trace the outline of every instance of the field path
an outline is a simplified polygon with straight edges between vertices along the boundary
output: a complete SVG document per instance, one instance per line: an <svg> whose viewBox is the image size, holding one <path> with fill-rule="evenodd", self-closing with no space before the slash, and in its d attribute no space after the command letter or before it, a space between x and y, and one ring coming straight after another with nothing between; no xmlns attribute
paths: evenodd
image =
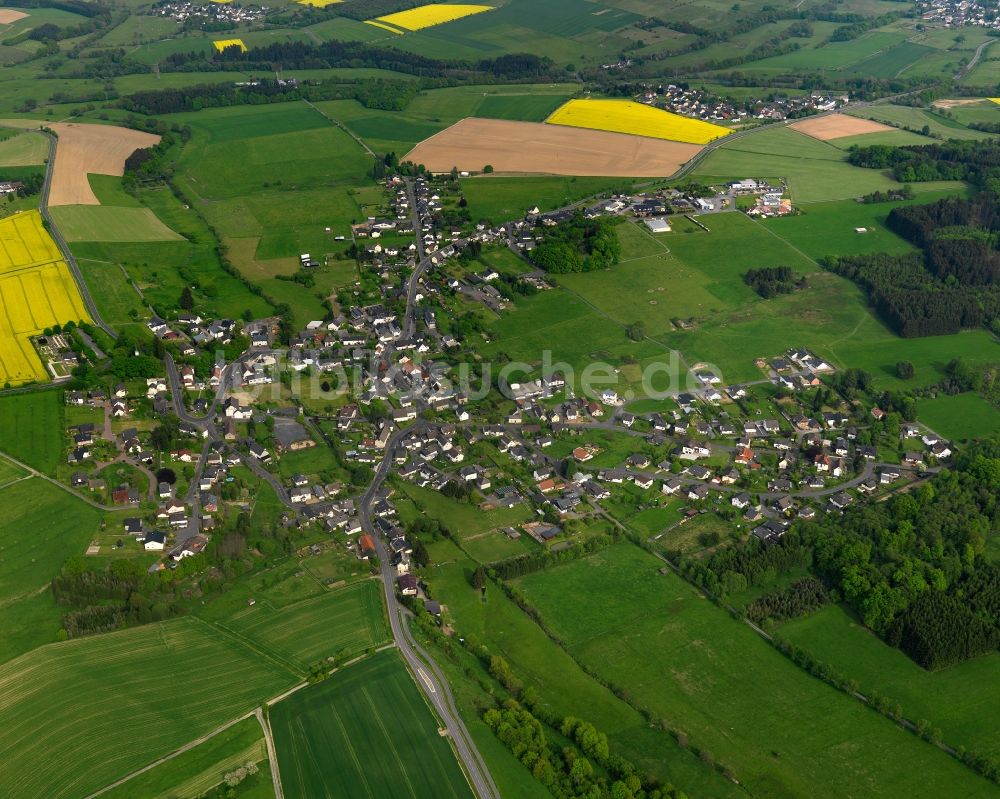
<svg viewBox="0 0 1000 799"><path fill-rule="evenodd" d="M168 761L194 748L238 723L251 717L260 712L260 707L222 725L165 756L126 776L90 795L85 799L92 799L120 786L135 777L147 772ZM282 799L279 795L276 799Z"/></svg>
<svg viewBox="0 0 1000 799"><path fill-rule="evenodd" d="M277 759L272 733L269 723L265 718L261 707L257 707L254 713L262 729L265 741L272 777L275 799L284 799Z"/></svg>
<svg viewBox="0 0 1000 799"><path fill-rule="evenodd" d="M373 159L378 160L379 156L369 147L365 141L360 138L344 124L338 120L330 116L308 100L303 99L303 102L331 123L346 133L362 147Z"/></svg>
<svg viewBox="0 0 1000 799"><path fill-rule="evenodd" d="M104 505L93 500L77 492L70 487L22 462L13 457L8 453L0 451L0 457L8 460L31 473L27 476L20 479L22 480L37 477L52 484L80 500L97 509L104 511L119 511L124 509L123 506Z"/></svg>

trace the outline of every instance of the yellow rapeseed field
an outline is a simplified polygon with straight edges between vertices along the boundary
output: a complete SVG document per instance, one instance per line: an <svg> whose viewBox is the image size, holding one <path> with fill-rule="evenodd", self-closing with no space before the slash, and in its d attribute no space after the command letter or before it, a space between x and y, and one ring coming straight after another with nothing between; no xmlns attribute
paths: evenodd
<svg viewBox="0 0 1000 799"><path fill-rule="evenodd" d="M54 241L42 225L41 216L36 210L0 219L0 385L8 383L14 385L47 378L47 374L29 339L49 327L71 321L90 321L75 282Z"/></svg>
<svg viewBox="0 0 1000 799"><path fill-rule="evenodd" d="M568 101L549 116L546 123L621 133L694 144L704 144L731 133L726 128L699 120L679 115L629 100L601 99L574 99Z"/></svg>
<svg viewBox="0 0 1000 799"><path fill-rule="evenodd" d="M238 46L242 52L246 52L247 48L242 39L236 38L231 39L219 40L212 41L216 50L221 53L228 47L233 46Z"/></svg>
<svg viewBox="0 0 1000 799"><path fill-rule="evenodd" d="M453 21L471 15L493 10L493 6L481 5L457 4L431 4L379 17L375 20L369 20L368 23L389 30L386 25L406 31L415 31Z"/></svg>
<svg viewBox="0 0 1000 799"><path fill-rule="evenodd" d="M330 5L343 2L343 0L297 0L298 4L308 5L320 8L324 8Z"/></svg>

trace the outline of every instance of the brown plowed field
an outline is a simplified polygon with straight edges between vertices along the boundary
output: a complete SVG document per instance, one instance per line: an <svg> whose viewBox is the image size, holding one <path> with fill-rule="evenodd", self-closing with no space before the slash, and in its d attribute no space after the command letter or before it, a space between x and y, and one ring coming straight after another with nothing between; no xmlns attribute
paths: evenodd
<svg viewBox="0 0 1000 799"><path fill-rule="evenodd" d="M864 134L891 131L892 127L880 123L843 114L833 114L826 116L809 118L793 123L789 127L819 140L824 141Z"/></svg>
<svg viewBox="0 0 1000 799"><path fill-rule="evenodd" d="M26 17L29 16L27 13L12 9L0 8L0 25L10 24Z"/></svg>
<svg viewBox="0 0 1000 799"><path fill-rule="evenodd" d="M124 171L124 162L136 149L154 146L159 140L159 136L122 127L88 124L66 123L55 123L50 126L58 136L53 177L49 200L49 206L84 204L89 205L98 205L99 201L92 191L87 174L122 175Z"/></svg>
<svg viewBox="0 0 1000 799"><path fill-rule="evenodd" d="M415 146L403 159L426 165L431 172L449 171L454 167L464 171L480 171L489 163L497 173L640 177L669 176L701 150L703 146L609 132L527 122L466 118Z"/></svg>

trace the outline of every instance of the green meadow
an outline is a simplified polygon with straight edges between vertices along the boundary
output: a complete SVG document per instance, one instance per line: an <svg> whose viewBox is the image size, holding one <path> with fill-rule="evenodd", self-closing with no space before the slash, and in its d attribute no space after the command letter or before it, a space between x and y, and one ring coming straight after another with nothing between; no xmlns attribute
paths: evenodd
<svg viewBox="0 0 1000 799"><path fill-rule="evenodd" d="M546 712L561 717L570 715L590 721L608 736L612 750L631 760L641 769L682 787L689 796L738 797L743 792L718 774L704 767L693 753L678 746L673 736L650 725L642 715L588 674L556 644L493 583L488 586L485 598L471 586L470 579L478 563L469 559L449 540L429 545L432 563L422 571L422 577L431 586L433 593L448 609L447 619L472 645L484 644L489 651L506 659L519 679L536 691Z"/></svg>
<svg viewBox="0 0 1000 799"><path fill-rule="evenodd" d="M963 746L981 755L996 757L1000 752L1000 732L992 721L992 710L1000 701L1000 653L983 656L937 672L926 672L900 651L885 644L841 606L828 606L815 613L783 623L776 632L779 636L809 651L820 661L828 664L838 673L857 680L861 693L876 691L901 705L905 717L913 721L925 719L942 731L944 742L953 747Z"/></svg>
<svg viewBox="0 0 1000 799"><path fill-rule="evenodd" d="M215 624L250 641L252 645L280 660L289 662L303 672L319 661L336 656L343 660L357 655L369 648L382 645L390 639L387 621L384 612L380 586L371 580L285 605L276 605L265 598Z"/></svg>
<svg viewBox="0 0 1000 799"><path fill-rule="evenodd" d="M1000 429L1000 409L973 392L948 396L944 395L919 400L917 406L920 420L940 435L956 440L962 440L987 437Z"/></svg>
<svg viewBox="0 0 1000 799"><path fill-rule="evenodd" d="M390 795L426 799L466 799L473 794L445 736L438 735L438 723L396 651L385 651L339 671L326 680L299 691L269 709L283 788L289 797L339 796L348 799Z"/></svg>
<svg viewBox="0 0 1000 799"><path fill-rule="evenodd" d="M54 475L57 464L61 461L63 452L63 423L64 408L62 391L45 391L34 394L8 395L0 397L0 450L48 475Z"/></svg>
<svg viewBox="0 0 1000 799"><path fill-rule="evenodd" d="M225 774L253 761L260 771L240 784L239 797L249 799L273 799L274 791L262 728L256 718L248 718L213 736L203 743L149 770L102 794L103 799L131 799L139 795L154 797L175 797L179 799L195 799L223 782Z"/></svg>
<svg viewBox="0 0 1000 799"><path fill-rule="evenodd" d="M948 793L986 797L996 789L955 760L851 698L803 672L750 629L707 600L673 573L661 574L662 561L630 544L621 544L592 556L518 579L516 584L574 657L617 686L654 717L686 732L693 744L711 752L716 761L725 764L749 793L775 797L864 795L869 796L930 796Z"/></svg>
<svg viewBox="0 0 1000 799"><path fill-rule="evenodd" d="M104 205L73 205L54 207L51 212L59 230L69 242L92 241L123 242L180 241L184 238L166 226L149 208L135 207L119 207Z"/></svg>
<svg viewBox="0 0 1000 799"><path fill-rule="evenodd" d="M0 776L0 791L9 796L73 797L87 795L248 711L295 684L295 675L194 618L185 618L42 647L0 666L0 755L6 765ZM142 741L142 746L122 746L123 740ZM61 755L55 760L50 754L57 749Z"/></svg>
<svg viewBox="0 0 1000 799"><path fill-rule="evenodd" d="M698 165L692 177L704 183L713 183L753 176L787 180L790 196L795 204L854 198L878 190L884 191L901 185L878 170L871 170L853 166L846 161L846 153L832 142L823 142L786 127L765 129L716 148ZM941 184L916 184L915 191L930 191L942 188ZM874 118L890 107L876 106L870 109Z"/></svg>

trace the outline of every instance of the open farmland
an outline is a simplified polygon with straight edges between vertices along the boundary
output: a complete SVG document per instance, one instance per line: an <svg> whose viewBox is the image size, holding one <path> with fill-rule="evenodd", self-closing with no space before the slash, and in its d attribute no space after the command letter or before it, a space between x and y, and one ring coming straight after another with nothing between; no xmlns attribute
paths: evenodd
<svg viewBox="0 0 1000 799"><path fill-rule="evenodd" d="M224 626L279 657L290 661L303 670L322 659L336 656L342 659L356 655L370 647L379 646L390 639L384 614L380 586L371 580L357 584L289 605L277 607L265 600L243 610L226 620Z"/></svg>
<svg viewBox="0 0 1000 799"><path fill-rule="evenodd" d="M54 170L48 204L52 206L82 204L96 206L99 202L89 183L88 173L122 176L126 159L137 149L151 147L159 141L159 136L122 127L73 123L53 123L51 127L58 137Z"/></svg>
<svg viewBox="0 0 1000 799"><path fill-rule="evenodd" d="M953 440L962 440L987 437L1000 430L1000 410L976 393L963 393L954 395L944 395L919 400L917 404L919 419L938 434Z"/></svg>
<svg viewBox="0 0 1000 799"><path fill-rule="evenodd" d="M843 114L834 114L810 118L792 123L789 127L819 140L824 141L865 134L885 132L893 130L890 126L864 119Z"/></svg>
<svg viewBox="0 0 1000 799"><path fill-rule="evenodd" d="M62 459L64 406L62 393L55 390L24 394L10 394L0 398L0 450L47 475L54 475L56 467Z"/></svg>
<svg viewBox="0 0 1000 799"><path fill-rule="evenodd" d="M10 475L0 480L0 501L3 509L0 513L0 664L34 648L57 640L65 608L57 606L46 586L68 558L80 556L99 529L103 514L55 486L36 477L9 484ZM0 458L6 475L8 462Z"/></svg>
<svg viewBox="0 0 1000 799"><path fill-rule="evenodd" d="M196 799L223 782L224 775L249 761L258 765L259 773L240 784L239 797L247 799L273 799L274 794L263 731L257 718L251 717L224 730L196 747L177 756L101 795L103 799L134 799L139 796L163 799Z"/></svg>
<svg viewBox="0 0 1000 799"><path fill-rule="evenodd" d="M21 132L0 140L0 167L30 166L43 164L48 156L48 140L40 134L28 132Z"/></svg>
<svg viewBox="0 0 1000 799"><path fill-rule="evenodd" d="M27 13L13 9L4 8L0 10L0 25L7 25L29 16Z"/></svg>
<svg viewBox="0 0 1000 799"><path fill-rule="evenodd" d="M35 210L0 220L0 305L3 309L0 319L0 383L19 384L47 378L46 372L28 338L42 332L45 328L71 321L87 321L88 317L78 289L55 243L43 227L40 214Z"/></svg>
<svg viewBox="0 0 1000 799"><path fill-rule="evenodd" d="M731 142L725 142L707 155L697 166L692 176L701 182L712 183L754 176L787 180L791 198L795 204L854 198L873 191L901 187L899 183L878 170L857 168L846 161L847 155L834 141L825 142L786 127L772 128L763 129ZM943 187L941 183L921 183L913 187L918 192L938 190ZM880 113L887 106L877 106ZM870 134L874 137L890 134Z"/></svg>
<svg viewBox="0 0 1000 799"><path fill-rule="evenodd" d="M437 722L395 650L382 652L334 674L325 681L302 690L271 707L270 714L284 792L289 799L311 799L315 797L337 797L341 799L369 799L376 796L393 796L408 799L465 799L473 795L446 739L437 733Z"/></svg>
<svg viewBox="0 0 1000 799"><path fill-rule="evenodd" d="M706 600L674 573L660 574L661 561L631 544L621 544L589 557L521 578L515 582L571 654L628 694L636 704L688 734L693 745L709 750L719 763L725 764L750 794L777 797L862 795L872 797L991 796L996 788L949 756L852 699L799 669L749 628Z"/></svg>
<svg viewBox="0 0 1000 799"><path fill-rule="evenodd" d="M925 671L898 649L888 646L840 606L828 606L816 612L784 623L776 630L779 636L811 652L818 661L829 664L838 674L857 680L861 693L876 691L901 705L904 716L913 720L926 719L942 731L944 741L954 747L963 746L985 756L996 757L1000 752L1000 730L993 722L993 709L1000 704L1000 654L995 653L975 658L936 672Z"/></svg>
<svg viewBox="0 0 1000 799"><path fill-rule="evenodd" d="M547 118L546 124L569 126L576 128L592 129L701 145L730 134L726 128L706 122L672 113L628 100L596 99L571 99Z"/></svg>
<svg viewBox="0 0 1000 799"><path fill-rule="evenodd" d="M410 31L416 31L450 22L465 17L493 10L493 6L483 5L459 4L429 4L379 17L375 20L369 20L369 24L375 24L379 27L384 27L388 30L401 29L395 32Z"/></svg>
<svg viewBox="0 0 1000 799"><path fill-rule="evenodd" d="M497 587L491 584L488 590L489 601L483 602L481 593L471 587L470 578L476 566L452 541L441 541L429 546L432 562L423 575L433 589L435 597L447 606L447 617L459 634L474 637L510 663L516 676L535 691L545 712L556 717L573 716L586 719L608 735L611 750L624 756L644 771L682 787L688 795L732 799L747 796L742 790L714 771L704 768L694 753L679 746L671 733L650 725L640 713L587 673Z"/></svg>
<svg viewBox="0 0 1000 799"><path fill-rule="evenodd" d="M671 175L701 150L701 146L670 141L655 141L623 134L514 121L466 118L419 144L405 156L405 160L423 164L432 171L447 171L456 166L464 171L480 171L489 163L497 173L539 173L563 175L643 177Z"/></svg>
<svg viewBox="0 0 1000 799"><path fill-rule="evenodd" d="M295 684L294 675L193 618L186 618L42 647L0 667L0 757L6 765L0 774L0 793L6 796L76 797L86 795L251 709Z"/></svg>
<svg viewBox="0 0 1000 799"><path fill-rule="evenodd" d="M111 205L67 205L54 207L51 212L60 232L68 242L93 241L118 242L181 241L183 237L171 230L148 208L122 207Z"/></svg>
<svg viewBox="0 0 1000 799"><path fill-rule="evenodd" d="M235 39L215 40L213 42L214 49L220 53L231 47L238 47L243 52L247 52L247 48L242 39L234 38Z"/></svg>

